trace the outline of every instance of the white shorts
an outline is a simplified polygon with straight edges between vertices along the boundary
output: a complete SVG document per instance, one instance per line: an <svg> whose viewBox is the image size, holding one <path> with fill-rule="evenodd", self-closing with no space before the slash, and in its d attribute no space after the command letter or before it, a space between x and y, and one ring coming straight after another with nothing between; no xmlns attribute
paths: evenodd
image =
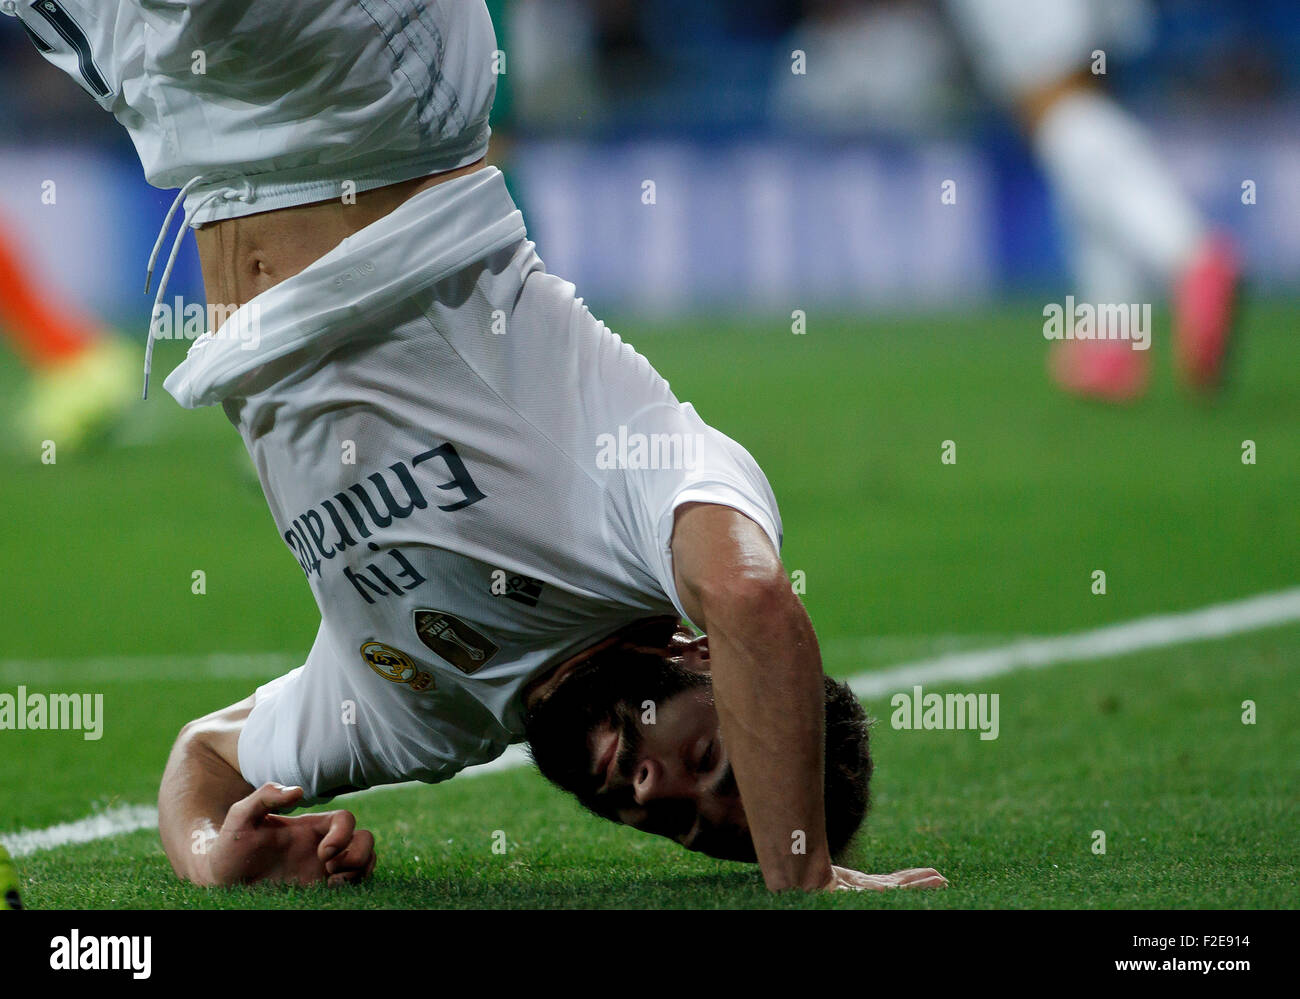
<svg viewBox="0 0 1300 999"><path fill-rule="evenodd" d="M1107 32L1097 9L1099 0L945 0L978 74L998 99L1010 103L1072 74L1089 64L1094 49L1103 48Z"/></svg>

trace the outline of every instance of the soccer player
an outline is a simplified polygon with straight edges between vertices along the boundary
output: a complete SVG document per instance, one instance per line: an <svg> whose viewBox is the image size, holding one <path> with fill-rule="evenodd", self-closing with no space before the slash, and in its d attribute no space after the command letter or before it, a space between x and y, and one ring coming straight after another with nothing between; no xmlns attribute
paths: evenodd
<svg viewBox="0 0 1300 999"><path fill-rule="evenodd" d="M22 259L22 249L11 231L0 223L0 332L13 346L31 374L29 393L18 415L18 429L25 453L36 454L28 447L50 439L66 452L85 445L121 416L133 398L135 381L131 353L125 344L67 306L56 303L50 291L40 288Z"/></svg>
<svg viewBox="0 0 1300 999"><path fill-rule="evenodd" d="M1081 302L1115 304L1141 302L1148 278L1169 289L1174 313L1173 337L1178 370L1185 384L1197 392L1208 393L1221 384L1242 268L1230 241L1208 228L1159 156L1151 136L1100 87L1102 63L1114 0L945 0L988 89L1017 115L1064 213ZM1069 392L1110 401L1128 401L1143 394L1149 377L1149 356L1121 340L1063 340L1056 342L1050 358L1052 376Z"/></svg>
<svg viewBox="0 0 1300 999"><path fill-rule="evenodd" d="M323 620L306 663L236 704L186 725L173 749L160 786L160 836L176 872L198 883L355 881L375 867L374 839L345 811L294 817L276 813L356 789L408 779L437 782L529 738L540 769L597 813L722 857L756 859L771 890L942 886L943 878L927 867L873 877L832 864L865 813L871 765L864 714L849 691L823 677L815 633L780 564L781 523L771 488L750 455L679 401L649 363L590 314L569 283L547 273L498 172L484 163L496 57L493 28L482 0L143 3L44 0L17 10L44 55L78 79L131 133L151 184L181 188L182 232L194 225L209 303L237 311L197 341L165 386L184 407L219 404L246 441L281 536L309 581ZM686 618L708 634L697 638L679 625Z"/></svg>

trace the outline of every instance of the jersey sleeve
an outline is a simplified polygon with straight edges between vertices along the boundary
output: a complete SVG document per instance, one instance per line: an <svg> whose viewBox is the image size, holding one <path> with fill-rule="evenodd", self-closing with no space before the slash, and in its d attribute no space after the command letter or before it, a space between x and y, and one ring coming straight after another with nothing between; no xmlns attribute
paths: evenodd
<svg viewBox="0 0 1300 999"><path fill-rule="evenodd" d="M683 619L689 619L675 585L671 547L676 511L686 503L712 503L737 510L761 527L779 554L783 539L782 526L777 501L763 471L744 447L702 421L688 402L666 417L662 406L649 419L654 428L645 436L651 441L664 432L663 421L667 419L670 440L681 434L681 468L650 467L627 471L631 495L637 508L635 535L645 564Z"/></svg>
<svg viewBox="0 0 1300 999"><path fill-rule="evenodd" d="M255 787L270 781L304 788L303 805L315 804L347 791L367 786L356 759L347 726L345 698L324 661L323 641L320 635L306 663L256 689L253 705L238 739L238 762L244 779Z"/></svg>
<svg viewBox="0 0 1300 999"><path fill-rule="evenodd" d="M466 766L490 761L501 753L508 742L484 734L487 718L482 707L463 688L443 683L419 693L367 666L353 644L332 633L329 623L323 623L305 664L258 688L238 741L238 764L244 779L254 787L270 781L304 788L303 805L317 804L341 794L380 785L411 781L434 783L449 779Z"/></svg>

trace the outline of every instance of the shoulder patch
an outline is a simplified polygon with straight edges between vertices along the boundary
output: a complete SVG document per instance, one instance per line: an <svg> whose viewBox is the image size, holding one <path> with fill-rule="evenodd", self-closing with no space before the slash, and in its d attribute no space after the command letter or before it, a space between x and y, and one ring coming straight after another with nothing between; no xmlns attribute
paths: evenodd
<svg viewBox="0 0 1300 999"><path fill-rule="evenodd" d="M477 630L460 619L446 612L430 609L416 609L413 614L416 633L426 647L467 675L472 675L488 663L499 650L499 646Z"/></svg>

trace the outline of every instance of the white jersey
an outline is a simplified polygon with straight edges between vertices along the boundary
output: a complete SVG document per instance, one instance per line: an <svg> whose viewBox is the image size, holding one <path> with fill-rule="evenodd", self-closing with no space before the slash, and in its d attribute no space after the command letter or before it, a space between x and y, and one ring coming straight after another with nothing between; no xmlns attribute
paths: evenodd
<svg viewBox="0 0 1300 999"><path fill-rule="evenodd" d="M497 169L488 168L428 189L240 309L217 332L197 340L165 386L186 407L220 402L246 439L282 538L306 574L324 619L307 664L260 689L239 741L239 763L247 781L302 785L313 802L344 789L410 779L436 781L495 757L523 734L522 690L530 679L632 620L663 614L684 614L674 586L670 545L676 507L693 500L733 506L758 523L779 549L782 532L776 502L761 470L742 447L706 425L637 352L590 315L570 284L546 273Z"/></svg>
<svg viewBox="0 0 1300 999"><path fill-rule="evenodd" d="M149 183L167 190L200 179L187 191L186 211L195 223L324 200L463 166L485 156L489 135L488 118L495 91L495 35L484 0L303 0L245 3L228 0L19 0L0 9L18 16L34 44L49 61L69 74L129 131ZM237 180L243 198L209 198Z"/></svg>

